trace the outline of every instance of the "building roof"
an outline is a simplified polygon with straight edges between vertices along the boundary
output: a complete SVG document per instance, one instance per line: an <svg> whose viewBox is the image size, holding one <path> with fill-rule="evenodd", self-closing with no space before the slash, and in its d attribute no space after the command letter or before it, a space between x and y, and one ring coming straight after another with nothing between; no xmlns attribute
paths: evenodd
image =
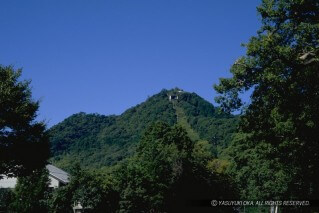
<svg viewBox="0 0 319 213"><path fill-rule="evenodd" d="M66 172L50 164L46 166L47 170L49 171L49 175L57 179L63 183L65 183L65 184L69 182L69 174Z"/></svg>

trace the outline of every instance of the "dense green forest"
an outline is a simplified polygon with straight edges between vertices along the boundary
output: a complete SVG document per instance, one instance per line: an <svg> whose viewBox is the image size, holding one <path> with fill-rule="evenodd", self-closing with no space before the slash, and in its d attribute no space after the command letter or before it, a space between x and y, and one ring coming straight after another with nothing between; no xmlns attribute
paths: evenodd
<svg viewBox="0 0 319 213"><path fill-rule="evenodd" d="M71 213L74 203L80 202L86 212L129 212L196 212L200 208L201 212L211 212L210 201L206 199L238 199L236 188L228 175L220 171L220 166L208 166L212 159L212 154L208 145L199 141L195 142L188 136L188 132L178 124L172 125L162 122L154 122L142 134L133 154L106 171L98 169L84 169L78 164L73 164L69 168L71 178L69 183L54 190L49 189L48 174L46 170L38 170L28 176L19 178L17 185L14 190L0 190L0 196L6 198L0 201L0 209L8 210L12 212L27 213L52 212ZM218 208L215 212L233 212L231 207Z"/></svg>
<svg viewBox="0 0 319 213"><path fill-rule="evenodd" d="M27 213L51 212L71 213L74 203L80 202L86 212L179 212L267 212L270 210L279 212L310 213L319 212L319 207L312 204L319 199L319 110L319 2L315 0L264 0L257 9L261 17L262 25L256 36L253 36L245 46L247 50L246 55L238 59L231 68L231 77L222 79L213 87L220 94L215 98L220 107L216 107L196 94L178 89L164 90L120 115L104 115L80 113L73 115L46 131L43 123L34 122L39 103L32 100L28 81L18 82L21 70L0 66L0 122L1 126L0 133L1 144L0 167L2 174L19 175L18 182L14 190L6 189L0 191L0 211ZM70 172L71 176L69 183L54 190L49 189L48 172L42 168L47 162L49 150L48 139L50 139L51 157L48 161ZM213 200L228 200L273 201L278 203L269 205L245 207L241 206L215 207L209 202ZM36 168L24 162L25 156L15 155L15 151L23 152L27 144L37 146L43 149L43 153L31 152L34 158L39 157ZM307 206L294 205L280 206L281 201L303 201L308 202ZM251 100L248 106L241 102L241 94L249 91ZM232 112L241 110L241 115L235 116Z"/></svg>
<svg viewBox="0 0 319 213"><path fill-rule="evenodd" d="M184 92L177 88L169 90L164 89L159 93L150 97L144 102L136 106L129 109L122 114L118 116L113 115L109 116L94 114L79 113L71 116L60 123L54 126L49 130L50 136L52 156L52 162L61 167L67 169L75 162L80 163L83 167L97 168L107 167L121 161L134 153L138 142L145 129L155 122L162 121L170 125L179 124L187 130L190 136L194 141L204 140L211 144L211 148L212 156L217 157L219 147L225 147L230 141L231 136L235 132L238 117L222 113L210 103L194 93ZM169 101L169 95L177 95L178 99Z"/></svg>

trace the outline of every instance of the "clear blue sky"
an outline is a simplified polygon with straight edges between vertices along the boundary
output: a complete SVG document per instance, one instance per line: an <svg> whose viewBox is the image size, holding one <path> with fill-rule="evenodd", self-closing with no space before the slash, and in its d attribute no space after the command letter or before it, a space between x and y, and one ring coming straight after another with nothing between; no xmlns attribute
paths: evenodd
<svg viewBox="0 0 319 213"><path fill-rule="evenodd" d="M255 8L260 4L260 0L225 0L221 1L213 0L27 0L0 0L0 65L13 65L17 68L23 67L23 79L32 79L33 95L35 99L42 99L38 118L46 120L49 126L56 124L72 114L82 111L87 113L118 114L146 99L148 95L152 95L164 88L170 89L176 86L190 92L195 92L212 103L216 93L211 86L221 77L228 77L231 64L240 56L244 54L246 50L239 44L247 42L250 36L255 35L260 25L260 21Z"/></svg>

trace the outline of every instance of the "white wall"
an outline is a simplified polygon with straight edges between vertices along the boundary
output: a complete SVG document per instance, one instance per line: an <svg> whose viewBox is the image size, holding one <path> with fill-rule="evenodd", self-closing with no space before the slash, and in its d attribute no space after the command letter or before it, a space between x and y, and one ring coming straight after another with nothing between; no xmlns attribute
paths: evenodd
<svg viewBox="0 0 319 213"><path fill-rule="evenodd" d="M58 180L54 178L49 175L49 178L50 182L49 187L58 188L59 186L59 181Z"/></svg>
<svg viewBox="0 0 319 213"><path fill-rule="evenodd" d="M3 177L4 178L0 179L0 188L14 188L17 182L17 178L13 178Z"/></svg>
<svg viewBox="0 0 319 213"><path fill-rule="evenodd" d="M3 177L4 178L0 179L0 188L15 188L15 186L17 182L17 178L13 178ZM49 178L50 182L49 187L58 188L59 186L59 181L57 179L53 178L50 175Z"/></svg>

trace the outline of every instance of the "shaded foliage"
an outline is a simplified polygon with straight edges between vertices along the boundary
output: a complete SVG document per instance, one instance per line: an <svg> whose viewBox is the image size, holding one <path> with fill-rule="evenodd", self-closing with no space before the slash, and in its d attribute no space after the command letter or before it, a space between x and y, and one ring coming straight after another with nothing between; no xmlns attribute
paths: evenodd
<svg viewBox="0 0 319 213"><path fill-rule="evenodd" d="M232 145L226 153L232 162L232 167L230 171L235 177L242 190L242 198L275 199L293 199L297 200L318 199L319 183L319 130L318 126L319 116L318 112L319 102L319 76L318 72L319 64L319 2L315 0L263 0L258 9L262 19L262 25L257 35L252 37L246 46L247 50L246 56L242 57L235 62L231 69L233 77L226 79L221 79L219 85L215 85L215 89L222 95L216 99L225 111L235 110L243 106L239 97L240 92L252 90L251 101L240 121L240 131L234 139Z"/></svg>
<svg viewBox="0 0 319 213"><path fill-rule="evenodd" d="M60 213L64 213L73 212L72 207L77 204L80 203L83 208L87 212L105 212L105 210L110 212L114 212L118 207L118 194L113 187L113 184L110 178L108 178L105 174L89 172L90 171L83 170L79 167L73 167L72 171L71 180L68 184L57 189L52 193L52 197L50 200L50 212Z"/></svg>
<svg viewBox="0 0 319 213"><path fill-rule="evenodd" d="M40 170L35 170L32 174L23 177L19 177L17 184L14 190L14 196L13 201L10 206L10 210L14 212L25 213L43 213L48 212L48 201L50 196L49 183L48 172L45 168Z"/></svg>
<svg viewBox="0 0 319 213"><path fill-rule="evenodd" d="M49 146L48 137L43 123L35 121L37 115L37 111L39 107L39 101L33 101L30 86L30 81L18 81L22 71L22 69L16 70L11 66L3 67L5 66L0 65L0 173L9 176L17 176L29 174L34 170L43 167L49 157Z"/></svg>
<svg viewBox="0 0 319 213"><path fill-rule="evenodd" d="M14 196L12 189L2 188L0 188L0 212L9 212L10 210L10 204L13 202Z"/></svg>
<svg viewBox="0 0 319 213"><path fill-rule="evenodd" d="M200 145L196 150L194 155L194 144L187 135L186 131L182 128L178 126L171 127L164 123L157 123L148 128L141 140L136 153L127 162L123 163L118 171L117 176L119 181L120 201L120 212L147 212L151 211L158 212L174 212L194 210L205 210L203 207L193 206L196 201L211 199L234 198L235 194L232 194L231 186L222 175L219 176L212 173L206 168L207 162L205 151L199 151ZM222 212L232 211L224 208ZM209 207L207 210L213 210Z"/></svg>

